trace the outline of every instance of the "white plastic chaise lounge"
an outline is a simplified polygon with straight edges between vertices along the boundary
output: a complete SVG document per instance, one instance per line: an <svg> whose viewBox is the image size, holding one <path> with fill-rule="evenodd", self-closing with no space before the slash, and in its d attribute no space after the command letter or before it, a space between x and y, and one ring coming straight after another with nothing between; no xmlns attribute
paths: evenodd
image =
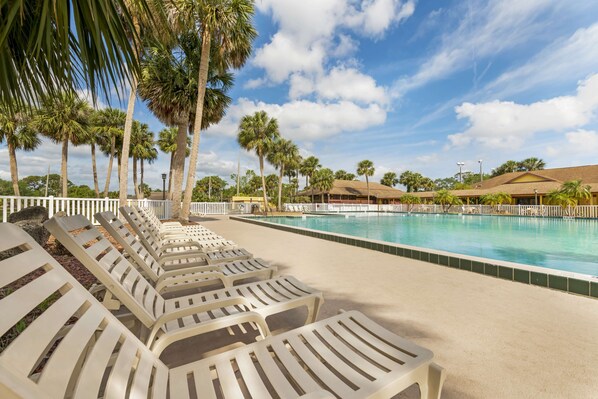
<svg viewBox="0 0 598 399"><path fill-rule="evenodd" d="M160 249L169 252L173 252L183 250L200 250L204 252L227 250L236 248L236 244L229 241L212 239L208 240L199 240L186 234L177 233L173 234L162 235L153 224L146 220L131 207L125 206L118 209L120 213L133 229L142 242L147 246L147 240L153 240Z"/></svg>
<svg viewBox="0 0 598 399"><path fill-rule="evenodd" d="M129 224L135 232L138 238L149 253L167 270L180 267L178 264L186 259L201 257L211 264L247 259L251 259L253 255L243 248L237 248L225 250L206 250L197 245L186 243L174 243L164 244L151 233L149 229L146 229L139 219L136 213L132 212L126 215L122 213Z"/></svg>
<svg viewBox="0 0 598 399"><path fill-rule="evenodd" d="M30 281L10 294L0 297L0 335L16 327L27 314L32 315L30 324L0 353L0 397L4 399L115 398L145 399L236 398L372 398L391 397L415 383L419 384L423 399L439 398L445 376L444 370L433 362L433 353L387 331L360 313L351 311L239 348L176 367L169 368L24 231L12 224L0 224L0 252L19 247L23 252L0 262L0 290L5 291L16 281L30 274ZM59 297L48 304L47 297Z"/></svg>
<svg viewBox="0 0 598 399"><path fill-rule="evenodd" d="M94 215L96 219L106 230L123 248L126 253L141 270L142 274L150 278L159 292L164 292L161 290L183 289L186 285L177 283L170 285L170 281L177 282L185 275L201 272L208 272L217 273L216 277L211 277L220 280L225 287L231 287L237 282L251 278L266 279L272 278L277 268L268 264L264 260L255 258L247 260L209 265L202 258L180 259L171 264L170 271L166 271L151 255L145 248L112 212L101 212ZM172 267L176 265L180 266L178 268Z"/></svg>
<svg viewBox="0 0 598 399"><path fill-rule="evenodd" d="M252 328L254 322L257 326L261 335L266 336L270 334L266 320L268 316L303 307L307 308L306 322L315 322L323 300L321 292L312 289L291 276L283 276L268 280L166 299L153 286L103 235L96 227L89 228L89 221L82 215L66 217L55 217L43 223L53 236L93 274L107 290L104 304L112 310L119 310L121 303L140 323L140 336L145 340L148 347L158 354L172 343L193 336L238 325L242 332L246 323Z"/></svg>

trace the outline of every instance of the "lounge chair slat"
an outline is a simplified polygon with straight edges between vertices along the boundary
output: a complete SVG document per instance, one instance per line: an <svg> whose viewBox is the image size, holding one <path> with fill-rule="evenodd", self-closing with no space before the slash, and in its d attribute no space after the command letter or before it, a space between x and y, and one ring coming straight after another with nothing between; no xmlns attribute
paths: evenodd
<svg viewBox="0 0 598 399"><path fill-rule="evenodd" d="M131 390L130 395L130 399L145 399L149 397L149 384L153 368L155 363L153 358L148 352L142 352L140 358L139 362L136 368Z"/></svg>
<svg viewBox="0 0 598 399"><path fill-rule="evenodd" d="M257 347L254 352L260 366L277 393L283 398L289 398L299 396L296 390L292 385L272 358L271 354L267 351L265 347Z"/></svg>
<svg viewBox="0 0 598 399"><path fill-rule="evenodd" d="M271 346L278 358L293 378L305 392L316 391L322 389L304 369L302 365L290 354L288 348L278 339L272 342Z"/></svg>
<svg viewBox="0 0 598 399"><path fill-rule="evenodd" d="M221 358L215 364L216 369L218 376L220 384L220 388L222 389L225 398L240 398L244 396L240 388L238 383L237 378L232 368L232 366L228 358Z"/></svg>
<svg viewBox="0 0 598 399"><path fill-rule="evenodd" d="M45 265L45 263L40 260L37 252L28 250L5 260L5 269L0 275L0 287L8 285L35 270Z"/></svg>
<svg viewBox="0 0 598 399"><path fill-rule="evenodd" d="M91 229L83 231L75 236L75 240L81 245L84 245L89 242L98 238L98 233L100 238L104 238L103 237L99 231L92 229Z"/></svg>
<svg viewBox="0 0 598 399"><path fill-rule="evenodd" d="M206 395L206 399L215 399L217 398L214 388L209 368L202 368L193 373L194 383L195 383L196 391L202 393L202 395Z"/></svg>
<svg viewBox="0 0 598 399"><path fill-rule="evenodd" d="M166 366L158 360L157 360L155 376L154 377L152 393L151 398L167 398L169 376L169 372Z"/></svg>
<svg viewBox="0 0 598 399"><path fill-rule="evenodd" d="M130 376L135 365L137 349L137 346L134 341L126 339L118 352L116 361L110 373L106 388L105 397L107 399L118 399L125 398L126 390Z"/></svg>
<svg viewBox="0 0 598 399"><path fill-rule="evenodd" d="M253 399L254 398L266 398L271 396L258 373L247 351L243 350L238 353L235 359L242 377Z"/></svg>

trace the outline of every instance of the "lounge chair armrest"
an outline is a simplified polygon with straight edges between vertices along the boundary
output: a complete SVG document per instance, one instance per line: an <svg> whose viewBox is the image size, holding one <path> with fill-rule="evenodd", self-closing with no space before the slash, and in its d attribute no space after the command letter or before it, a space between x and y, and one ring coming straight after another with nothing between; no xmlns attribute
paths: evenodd
<svg viewBox="0 0 598 399"><path fill-rule="evenodd" d="M161 293L164 289L169 287L176 283L188 281L194 279L194 276L188 275L183 276L181 275L159 280L156 284L155 289ZM205 272L197 273L197 278L207 279L210 278L214 278L218 279L224 283L224 281L226 278L221 272L217 271L207 271Z"/></svg>
<svg viewBox="0 0 598 399"><path fill-rule="evenodd" d="M169 252L164 252L160 254L158 261L163 267L166 262L174 260L185 259L200 259L207 264L206 255L204 251L192 250L187 251ZM198 260L191 263L193 263L198 266L201 265Z"/></svg>
<svg viewBox="0 0 598 399"><path fill-rule="evenodd" d="M174 242L169 242L161 243L161 249L170 249L186 247L195 247L201 249L201 245L198 243L194 241L189 240L184 242L180 241Z"/></svg>
<svg viewBox="0 0 598 399"><path fill-rule="evenodd" d="M187 267L174 270L167 271L160 275L157 282L174 277L176 277L184 274L201 273L213 271L214 272L221 272L220 267L212 265L205 265L200 266L192 267Z"/></svg>

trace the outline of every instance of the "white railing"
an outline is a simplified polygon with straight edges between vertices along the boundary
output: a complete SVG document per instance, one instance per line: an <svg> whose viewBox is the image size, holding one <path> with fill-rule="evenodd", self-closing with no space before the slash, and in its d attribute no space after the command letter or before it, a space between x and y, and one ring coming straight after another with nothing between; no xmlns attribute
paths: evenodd
<svg viewBox="0 0 598 399"><path fill-rule="evenodd" d="M4 196L0 196L0 203L2 215L2 222L7 222L10 214L31 206L42 206L46 208L50 218L59 212L64 212L68 215L82 214L97 225L94 215L99 212L111 211L118 216L119 200L107 198L66 198L49 196L47 197ZM213 203L192 202L190 208L191 215L222 215L234 213L239 214L251 213L253 204L236 204L223 202ZM171 219L171 200L154 200L144 199L140 200L128 199L128 205L138 205L149 208L161 219Z"/></svg>
<svg viewBox="0 0 598 399"><path fill-rule="evenodd" d="M448 213L496 215L511 215L545 217L568 217L591 218L598 218L598 205L580 205L574 208L563 208L559 206L551 205L454 205L449 208ZM322 203L318 204L306 203L300 203L294 204L290 203L285 205L285 210L292 212L325 213L366 212L391 212L434 213L432 214L444 213L443 206L436 204L416 204L412 205L404 204L382 204L378 205L370 204L332 204Z"/></svg>

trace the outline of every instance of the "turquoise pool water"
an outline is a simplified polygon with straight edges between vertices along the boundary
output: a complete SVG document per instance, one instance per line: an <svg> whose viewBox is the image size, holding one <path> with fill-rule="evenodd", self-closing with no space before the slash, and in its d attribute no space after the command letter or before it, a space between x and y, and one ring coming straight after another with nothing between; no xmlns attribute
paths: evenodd
<svg viewBox="0 0 598 399"><path fill-rule="evenodd" d="M598 220L570 220L546 218L484 216L469 215L371 214L342 216L324 216L300 218L294 217L269 217L260 219L275 223L378 240L446 251L450 252L518 263L598 276Z"/></svg>

